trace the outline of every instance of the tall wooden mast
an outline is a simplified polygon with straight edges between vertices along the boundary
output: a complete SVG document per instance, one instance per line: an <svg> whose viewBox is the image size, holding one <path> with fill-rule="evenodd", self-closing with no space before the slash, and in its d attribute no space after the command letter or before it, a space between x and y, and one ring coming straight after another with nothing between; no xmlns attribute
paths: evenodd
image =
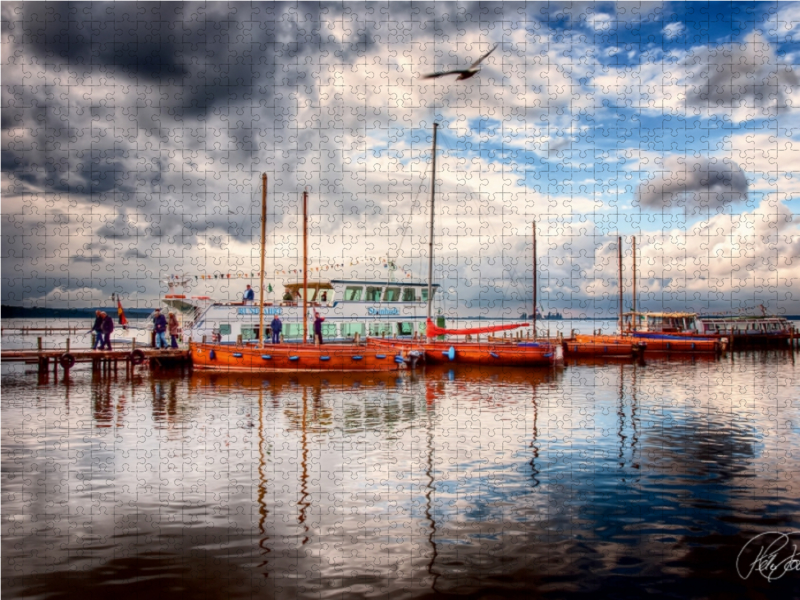
<svg viewBox="0 0 800 600"><path fill-rule="evenodd" d="M307 230L308 226L307 201L307 191L304 189L303 196L303 343L307 343L308 339L308 334L307 293L307 275L308 271L307 264Z"/></svg>
<svg viewBox="0 0 800 600"><path fill-rule="evenodd" d="M433 268L434 236L435 197L436 177L436 148L438 123L434 122L433 129L432 168L431 192L430 211L429 244L428 279L428 295L427 310L426 331L426 338L429 342L432 338L429 332L427 324L431 322L432 312L432 290Z"/></svg>
<svg viewBox="0 0 800 600"><path fill-rule="evenodd" d="M618 258L619 280L619 332L623 333L623 282L622 245L622 240L621 236L618 236Z"/></svg>
<svg viewBox="0 0 800 600"><path fill-rule="evenodd" d="M632 310L633 314L632 319L632 325L633 331L636 331L637 323L638 319L636 314L637 308L637 274L636 251L636 237L632 235L632 257L633 261L632 284Z"/></svg>
<svg viewBox="0 0 800 600"><path fill-rule="evenodd" d="M259 321L259 333L260 345L263 349L265 336L264 325L264 288L265 266L266 223L267 195L267 173L262 173L262 195L261 218L261 242L260 265Z"/></svg>
<svg viewBox="0 0 800 600"><path fill-rule="evenodd" d="M533 224L533 236L532 240L533 248L533 338L536 339L537 325L537 303L538 281L537 275L538 271L537 258L536 222L534 219Z"/></svg>

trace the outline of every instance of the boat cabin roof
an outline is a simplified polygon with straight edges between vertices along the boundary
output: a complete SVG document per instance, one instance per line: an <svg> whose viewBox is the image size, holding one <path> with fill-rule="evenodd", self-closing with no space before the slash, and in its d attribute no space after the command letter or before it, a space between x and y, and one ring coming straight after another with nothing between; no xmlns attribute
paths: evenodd
<svg viewBox="0 0 800 600"><path fill-rule="evenodd" d="M334 289L330 282L308 282L306 285L307 289L312 290L332 290ZM286 284L285 287L288 290L292 292L296 292L303 289L304 285L301 281L301 283L294 283Z"/></svg>
<svg viewBox="0 0 800 600"><path fill-rule="evenodd" d="M637 316L651 318L696 318L698 313L680 312L629 312L622 315L626 317Z"/></svg>
<svg viewBox="0 0 800 600"><path fill-rule="evenodd" d="M702 315L699 317L705 320L735 321L733 322L750 321L779 321L783 322L788 320L784 317L772 315L748 315L750 316L742 315L733 316L715 315Z"/></svg>
<svg viewBox="0 0 800 600"><path fill-rule="evenodd" d="M356 286L354 285L369 286L378 286L401 287L408 287L427 288L427 283L416 282L418 283L407 282L391 281L384 280L380 281L370 280L372 281L354 280L331 280L331 284L347 285ZM440 288L439 284L434 283L430 286L433 288Z"/></svg>

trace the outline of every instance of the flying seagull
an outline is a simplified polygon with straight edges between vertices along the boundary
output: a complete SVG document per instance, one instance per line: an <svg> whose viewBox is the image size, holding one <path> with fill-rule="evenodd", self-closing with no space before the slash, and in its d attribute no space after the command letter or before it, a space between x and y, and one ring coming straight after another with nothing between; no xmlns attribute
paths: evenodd
<svg viewBox="0 0 800 600"><path fill-rule="evenodd" d="M497 48L498 44L495 44L495 46L466 69L462 70L454 70L443 72L437 72L423 76L423 79L430 79L444 76L458 74L457 81L464 80L472 77L480 71L480 63L492 53Z"/></svg>

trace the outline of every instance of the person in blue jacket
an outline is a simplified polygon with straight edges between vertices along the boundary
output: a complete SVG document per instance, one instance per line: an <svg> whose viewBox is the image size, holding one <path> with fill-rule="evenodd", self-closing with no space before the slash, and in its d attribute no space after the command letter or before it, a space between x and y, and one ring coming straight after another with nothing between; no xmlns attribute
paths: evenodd
<svg viewBox="0 0 800 600"><path fill-rule="evenodd" d="M104 320L101 314L101 311L97 310L96 313L96 318L92 327L90 331L94 333L95 337L93 346L92 350L102 349L103 345L104 345L102 328L103 320Z"/></svg>
<svg viewBox="0 0 800 600"><path fill-rule="evenodd" d="M280 344L280 335L282 331L282 322L277 314L271 322L272 342L274 344Z"/></svg>
<svg viewBox="0 0 800 600"><path fill-rule="evenodd" d="M243 298L245 305L252 305L255 298L254 291L251 286L248 284L244 293Z"/></svg>
<svg viewBox="0 0 800 600"><path fill-rule="evenodd" d="M165 335L167 330L167 319L161 312L159 308L155 309L154 322L154 330L156 335L155 340L155 345L157 349L162 348L166 349L168 346Z"/></svg>

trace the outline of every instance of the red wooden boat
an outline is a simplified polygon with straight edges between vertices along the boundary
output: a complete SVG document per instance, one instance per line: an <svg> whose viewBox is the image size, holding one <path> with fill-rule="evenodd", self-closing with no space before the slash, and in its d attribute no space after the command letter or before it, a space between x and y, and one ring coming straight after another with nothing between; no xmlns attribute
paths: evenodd
<svg viewBox="0 0 800 600"><path fill-rule="evenodd" d="M637 333L633 335L636 339L646 344L646 354L659 353L720 353L727 348L727 338L705 338L689 336Z"/></svg>
<svg viewBox="0 0 800 600"><path fill-rule="evenodd" d="M572 355L601 356L621 356L628 357L645 351L646 343L628 336L612 335L584 335L580 334L571 339L562 341L565 354Z"/></svg>
<svg viewBox="0 0 800 600"><path fill-rule="evenodd" d="M283 344L267 345L263 347L214 344L191 343L190 350L193 368L208 370L227 371L237 371L255 373L286 372L328 372L332 371L353 372L365 372L394 371L404 367L404 360L396 358L395 353L386 348L371 348L354 345L328 345L316 346L309 344Z"/></svg>
<svg viewBox="0 0 800 600"><path fill-rule="evenodd" d="M546 342L528 342L516 344L506 343L478 342L422 341L375 338L367 338L367 347L397 353L409 364L415 364L416 360L422 358L429 363L449 363L504 366L552 366L560 354L560 347Z"/></svg>

